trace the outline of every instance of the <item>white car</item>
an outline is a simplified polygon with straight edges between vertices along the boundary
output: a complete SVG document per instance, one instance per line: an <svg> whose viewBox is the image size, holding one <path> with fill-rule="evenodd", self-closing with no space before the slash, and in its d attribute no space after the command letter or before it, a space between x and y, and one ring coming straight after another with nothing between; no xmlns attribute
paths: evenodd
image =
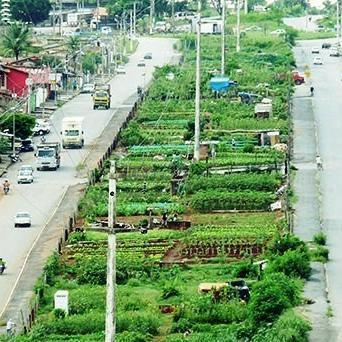
<svg viewBox="0 0 342 342"><path fill-rule="evenodd" d="M18 184L27 183L32 183L33 181L33 173L28 170L19 170L18 174L17 179Z"/></svg>
<svg viewBox="0 0 342 342"><path fill-rule="evenodd" d="M330 50L329 56L338 57L341 55L338 49L334 48Z"/></svg>
<svg viewBox="0 0 342 342"><path fill-rule="evenodd" d="M101 28L101 32L102 34L106 34L107 35L111 33L112 31L111 27L105 26Z"/></svg>
<svg viewBox="0 0 342 342"><path fill-rule="evenodd" d="M139 60L139 62L137 64L138 67L145 67L146 65L146 63L144 59L143 59Z"/></svg>
<svg viewBox="0 0 342 342"><path fill-rule="evenodd" d="M51 128L50 124L44 121L39 121L37 120L35 125L33 129L32 128L33 135L41 135L48 134L50 132Z"/></svg>
<svg viewBox="0 0 342 342"><path fill-rule="evenodd" d="M27 212L19 212L15 215L14 220L14 224L15 228L18 227L24 226L29 227L31 226L31 215Z"/></svg>
<svg viewBox="0 0 342 342"><path fill-rule="evenodd" d="M88 83L84 84L81 90L81 93L93 93L95 90L95 84L91 83Z"/></svg>
<svg viewBox="0 0 342 342"><path fill-rule="evenodd" d="M120 65L117 67L117 74L126 74L126 70L124 66Z"/></svg>
<svg viewBox="0 0 342 342"><path fill-rule="evenodd" d="M19 170L19 172L21 171L26 172L30 172L32 175L34 171L34 168L30 165L22 165Z"/></svg>
<svg viewBox="0 0 342 342"><path fill-rule="evenodd" d="M321 57L315 57L313 61L313 64L316 65L322 65L323 63L323 61Z"/></svg>
<svg viewBox="0 0 342 342"><path fill-rule="evenodd" d="M270 34L273 35L279 35L284 34L287 32L283 29L278 29L276 30L271 32Z"/></svg>
<svg viewBox="0 0 342 342"><path fill-rule="evenodd" d="M314 54L319 54L320 52L320 51L319 47L314 47L311 49L311 53Z"/></svg>

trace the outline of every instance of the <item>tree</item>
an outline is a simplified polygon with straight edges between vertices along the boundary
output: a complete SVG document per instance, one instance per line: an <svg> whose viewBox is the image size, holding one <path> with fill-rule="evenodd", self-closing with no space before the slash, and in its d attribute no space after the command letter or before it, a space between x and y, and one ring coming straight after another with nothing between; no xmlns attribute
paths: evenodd
<svg viewBox="0 0 342 342"><path fill-rule="evenodd" d="M17 61L20 55L30 47L31 43L30 44L31 33L27 25L22 23L15 22L8 27L6 32L3 38L3 45L5 50L9 53L14 55Z"/></svg>
<svg viewBox="0 0 342 342"><path fill-rule="evenodd" d="M80 38L78 37L71 36L68 40L66 44L67 44L68 53L69 53L71 60L72 58L74 69L76 66L76 61L78 53L80 49Z"/></svg>
<svg viewBox="0 0 342 342"><path fill-rule="evenodd" d="M29 115L16 113L15 116L15 136L24 139L28 138L32 133L32 130L35 124L35 118ZM7 113L4 118L3 116L2 118L0 126L0 131L4 131L4 130L8 129L10 134L12 134L13 130L13 113Z"/></svg>
<svg viewBox="0 0 342 342"><path fill-rule="evenodd" d="M101 54L97 52L91 51L89 52L87 52L82 58L82 68L85 73L88 72L92 74L96 73L97 67L100 63L101 65Z"/></svg>
<svg viewBox="0 0 342 342"><path fill-rule="evenodd" d="M47 19L48 19L50 10L51 10L51 5L49 0L11 0L11 12L13 19L21 21L27 23L32 23L35 25Z"/></svg>

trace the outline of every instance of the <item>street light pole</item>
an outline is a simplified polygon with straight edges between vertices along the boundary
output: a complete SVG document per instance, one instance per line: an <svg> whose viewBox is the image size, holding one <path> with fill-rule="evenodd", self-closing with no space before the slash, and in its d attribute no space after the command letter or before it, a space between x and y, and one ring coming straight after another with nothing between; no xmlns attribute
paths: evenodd
<svg viewBox="0 0 342 342"><path fill-rule="evenodd" d="M153 27L154 17L155 1L153 0L151 0L150 5L150 34L154 33L153 32Z"/></svg>
<svg viewBox="0 0 342 342"><path fill-rule="evenodd" d="M196 61L196 85L195 106L195 130L194 153L194 160L198 162L200 155L200 47L201 25L201 0L198 0L198 11L197 15L198 19L197 26L197 38Z"/></svg>
<svg viewBox="0 0 342 342"><path fill-rule="evenodd" d="M244 0L244 14L248 14L248 0Z"/></svg>
<svg viewBox="0 0 342 342"><path fill-rule="evenodd" d="M223 76L225 73L225 6L226 8L225 0L222 3L222 23L221 42L221 75Z"/></svg>
<svg viewBox="0 0 342 342"><path fill-rule="evenodd" d="M116 238L114 230L114 226L116 219L116 188L115 165L115 161L111 161L109 177L108 211L108 227L109 231L108 238L107 269L107 282L106 305L106 313L105 336L105 342L115 342L116 319L115 314L116 302L115 297L116 275Z"/></svg>
<svg viewBox="0 0 342 342"><path fill-rule="evenodd" d="M59 14L59 35L62 36L62 24L63 20L62 7L62 0L60 0L59 3L60 3Z"/></svg>
<svg viewBox="0 0 342 342"><path fill-rule="evenodd" d="M336 35L337 41L339 44L340 36L340 11L339 0L337 0L336 3L336 15L337 19L336 24Z"/></svg>
<svg viewBox="0 0 342 342"><path fill-rule="evenodd" d="M240 52L240 0L237 0L237 29L236 36L237 34L236 48L236 52Z"/></svg>

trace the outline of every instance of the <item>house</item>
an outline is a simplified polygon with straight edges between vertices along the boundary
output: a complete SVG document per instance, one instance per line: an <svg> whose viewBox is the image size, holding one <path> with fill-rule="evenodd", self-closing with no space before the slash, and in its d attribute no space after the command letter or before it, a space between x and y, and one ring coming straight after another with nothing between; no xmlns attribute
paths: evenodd
<svg viewBox="0 0 342 342"><path fill-rule="evenodd" d="M0 65L0 96L5 97L7 96L19 98L25 98L29 96L28 103L32 104L29 109L33 110L46 100L50 91L50 85L49 76L50 70L48 67L40 65L40 59L37 57L30 57L17 61Z"/></svg>
<svg viewBox="0 0 342 342"><path fill-rule="evenodd" d="M222 20L219 18L201 18L201 34L220 34L222 31ZM192 32L197 32L197 26L198 28L197 22L197 18L192 19Z"/></svg>

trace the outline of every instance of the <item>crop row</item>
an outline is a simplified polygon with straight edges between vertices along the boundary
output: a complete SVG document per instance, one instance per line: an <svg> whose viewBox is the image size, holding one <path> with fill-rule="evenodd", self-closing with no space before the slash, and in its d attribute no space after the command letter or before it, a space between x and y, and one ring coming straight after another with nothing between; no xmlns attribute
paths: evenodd
<svg viewBox="0 0 342 342"><path fill-rule="evenodd" d="M264 174L250 173L245 173L243 174L218 175L214 175L207 177L203 176L191 177L186 181L184 190L188 194L193 194L201 190L219 189L233 191L249 190L260 191L273 192L279 187L281 183L281 179L279 175L274 173L272 174L262 173Z"/></svg>
<svg viewBox="0 0 342 342"><path fill-rule="evenodd" d="M208 191L199 191L191 197L190 203L192 208L199 211L203 211L207 212L213 210L269 210L270 204L276 200L276 196L272 193L268 192L255 192L251 191L229 192L221 190L210 190Z"/></svg>

